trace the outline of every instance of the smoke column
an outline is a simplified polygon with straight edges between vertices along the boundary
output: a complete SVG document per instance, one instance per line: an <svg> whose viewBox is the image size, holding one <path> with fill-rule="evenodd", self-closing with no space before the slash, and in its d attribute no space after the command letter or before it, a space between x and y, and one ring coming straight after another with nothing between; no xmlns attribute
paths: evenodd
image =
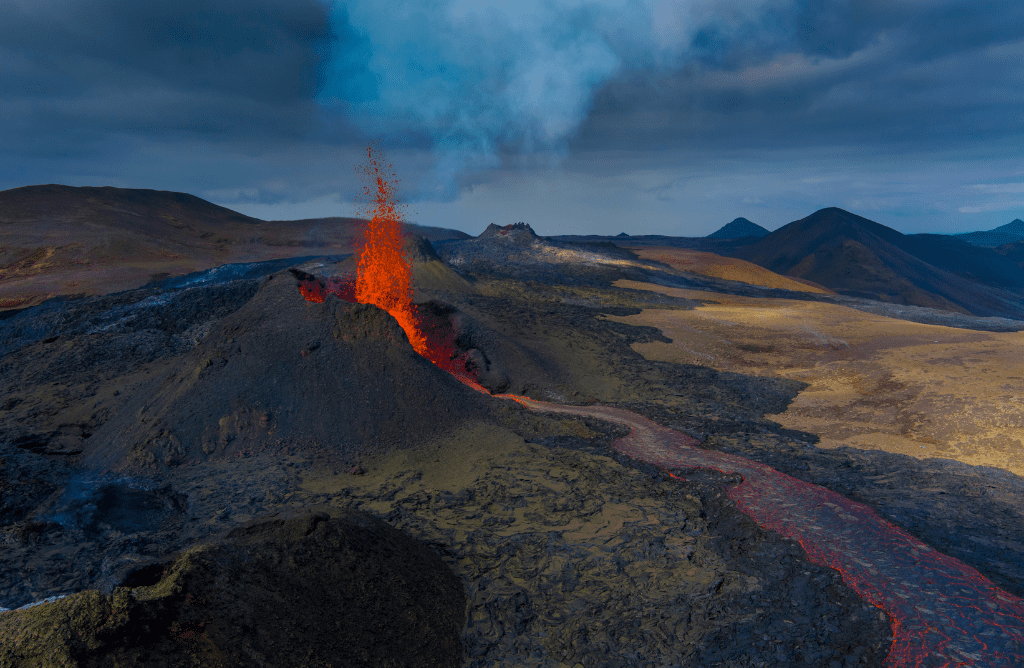
<svg viewBox="0 0 1024 668"><path fill-rule="evenodd" d="M369 135L385 139L390 146L429 144L436 154L432 195L454 200L460 174L500 166L499 150L561 161L568 153L567 144L586 118L597 90L618 75L637 71L663 75L699 58L715 58L742 41L747 49L777 40L779 31L766 27L766 1L710 0L399 0L384 3L376 0L323 0L328 8L334 40L322 73L318 103L346 118ZM785 0L770 3L774 12L792 3Z"/></svg>

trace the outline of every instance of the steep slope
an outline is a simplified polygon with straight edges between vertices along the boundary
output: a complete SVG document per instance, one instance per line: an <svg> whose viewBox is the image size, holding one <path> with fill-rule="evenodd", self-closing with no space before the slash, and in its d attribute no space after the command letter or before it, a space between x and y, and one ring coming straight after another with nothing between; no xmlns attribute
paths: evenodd
<svg viewBox="0 0 1024 668"><path fill-rule="evenodd" d="M895 303L945 309L981 316L995 316L1024 319L1024 276L1009 258L944 235L905 235L878 223L837 208L827 208L785 226L754 243L737 249L732 256L752 262L777 273L812 281L842 294Z"/></svg>
<svg viewBox="0 0 1024 668"><path fill-rule="evenodd" d="M281 272L265 278L257 293L244 306L222 320L199 345L179 358L116 411L83 445L83 463L89 468L134 471L161 470L191 461L237 457L299 444L356 461L363 455L409 446L446 432L457 424L486 413L485 398L415 353L397 322L384 311L370 305L354 304L329 296L322 304L305 301L292 274Z"/></svg>

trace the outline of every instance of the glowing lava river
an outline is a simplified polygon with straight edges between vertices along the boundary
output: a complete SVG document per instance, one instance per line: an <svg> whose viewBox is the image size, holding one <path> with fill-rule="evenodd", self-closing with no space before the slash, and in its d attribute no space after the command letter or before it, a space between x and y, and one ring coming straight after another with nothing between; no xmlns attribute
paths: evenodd
<svg viewBox="0 0 1024 668"><path fill-rule="evenodd" d="M974 569L931 548L877 515L873 510L818 485L809 484L742 457L693 447L699 442L689 436L661 426L633 412L608 406L570 406L547 403L513 395L498 395L517 401L533 410L596 417L631 428L631 434L616 441L614 447L623 454L665 469L702 468L742 475L742 483L727 489L728 498L761 526L800 543L811 561L840 571L844 582L869 602L888 614L892 622L894 639L886 667L1024 666L1024 601L998 588Z"/></svg>
<svg viewBox="0 0 1024 668"><path fill-rule="evenodd" d="M613 444L621 454L668 470L704 468L741 475L743 482L726 490L739 509L762 527L799 542L812 562L838 570L847 586L890 616L894 641L885 665L895 668L980 667L1024 667L1024 601L998 588L978 571L931 548L878 515L874 511L825 488L795 479L759 463L734 455L696 448L697 440L627 410L598 405L574 406L546 403L515 395L496 395L519 402L531 410L595 417L631 428L631 433ZM409 265L401 250L402 238L394 202L393 181L382 175L382 161L368 148L369 163L364 171L371 181L366 193L376 205L367 224L357 280L322 280L296 271L301 291L308 301L322 302L329 293L350 301L375 304L393 314L419 353L476 390L487 393L468 372L465 356L456 354L452 340L436 341L425 333L413 303Z"/></svg>

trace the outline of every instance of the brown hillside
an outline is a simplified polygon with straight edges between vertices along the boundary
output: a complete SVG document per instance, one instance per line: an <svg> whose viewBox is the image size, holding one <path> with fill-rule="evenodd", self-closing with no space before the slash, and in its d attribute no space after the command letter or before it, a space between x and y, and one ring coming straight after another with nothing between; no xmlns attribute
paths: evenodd
<svg viewBox="0 0 1024 668"><path fill-rule="evenodd" d="M834 294L832 290L816 284L806 279L782 276L755 264L739 259L725 257L714 253L704 252L675 247L626 247L634 251L639 258L666 263L674 269L722 279L742 282L765 287L798 291Z"/></svg>
<svg viewBox="0 0 1024 668"><path fill-rule="evenodd" d="M31 306L57 295L81 294L86 295L103 294L140 287L149 281L211 268L227 263L252 262L280 258L351 253L365 221L357 218L329 218L292 221L265 221L249 217L185 193L106 187L74 187L59 185L26 186L0 192L0 310ZM431 240L469 237L458 231L407 225L406 229Z"/></svg>

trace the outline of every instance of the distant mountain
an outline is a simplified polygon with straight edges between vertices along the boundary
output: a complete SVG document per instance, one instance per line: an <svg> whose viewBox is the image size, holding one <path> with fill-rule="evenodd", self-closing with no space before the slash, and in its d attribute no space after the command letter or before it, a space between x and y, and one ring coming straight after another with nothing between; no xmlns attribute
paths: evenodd
<svg viewBox="0 0 1024 668"><path fill-rule="evenodd" d="M1024 272L1024 241L1019 241L1001 245L995 248L995 252L1005 257L1015 264Z"/></svg>
<svg viewBox="0 0 1024 668"><path fill-rule="evenodd" d="M769 234L770 231L754 223L743 217L739 217L706 237L709 239L737 239L747 237L763 237Z"/></svg>
<svg viewBox="0 0 1024 668"><path fill-rule="evenodd" d="M0 310L31 306L56 295L109 293L139 287L150 281L207 269L226 264L315 255L351 254L366 221L356 218L326 218L295 221L261 221L191 195L178 192L107 187L75 187L51 184L16 188L0 192ZM466 233L408 224L405 229L431 240L471 238Z"/></svg>
<svg viewBox="0 0 1024 668"><path fill-rule="evenodd" d="M1024 273L1013 258L990 249L974 246L953 236L928 234L905 235L888 227L838 208L826 208L783 227L749 245L739 247L729 255L754 263L780 274L812 281L844 295L868 298L894 303L945 309L981 316L995 316L1024 319Z"/></svg>
<svg viewBox="0 0 1024 668"><path fill-rule="evenodd" d="M951 235L976 246L994 248L1004 244L1024 241L1024 221L1016 219L1012 222L987 231L980 231Z"/></svg>
<svg viewBox="0 0 1024 668"><path fill-rule="evenodd" d="M491 223L476 239L495 239L507 241L516 241L520 243L530 243L539 238L533 230L531 226L526 223L521 222L502 226Z"/></svg>

